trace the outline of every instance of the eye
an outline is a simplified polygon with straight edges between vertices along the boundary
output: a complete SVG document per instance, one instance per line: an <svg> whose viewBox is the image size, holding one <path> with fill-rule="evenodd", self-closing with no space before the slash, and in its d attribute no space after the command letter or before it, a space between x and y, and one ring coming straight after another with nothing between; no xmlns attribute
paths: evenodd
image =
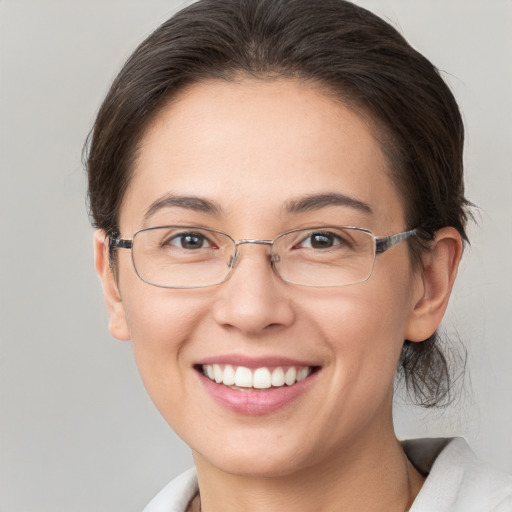
<svg viewBox="0 0 512 512"><path fill-rule="evenodd" d="M337 235L331 232L312 232L300 243L297 245L302 248L321 249L328 249L334 246L342 244L343 240Z"/></svg>
<svg viewBox="0 0 512 512"><path fill-rule="evenodd" d="M210 248L214 245L203 234L195 232L189 232L187 233L183 233L175 234L167 238L162 242L162 246L172 246L177 247L183 249L192 250L196 250L206 248Z"/></svg>

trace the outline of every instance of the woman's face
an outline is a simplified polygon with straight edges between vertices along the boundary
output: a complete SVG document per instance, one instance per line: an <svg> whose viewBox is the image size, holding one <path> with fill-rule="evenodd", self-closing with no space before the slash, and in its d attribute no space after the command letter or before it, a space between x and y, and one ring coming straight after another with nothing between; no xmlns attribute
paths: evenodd
<svg viewBox="0 0 512 512"><path fill-rule="evenodd" d="M192 449L198 464L210 464L234 474L283 475L337 458L392 432L391 408L393 381L403 341L414 328L412 313L421 293L421 279L411 268L406 242L378 256L369 281L345 287L306 287L286 283L275 274L269 263L267 246L241 245L240 258L232 276L220 285L199 289L166 289L148 285L136 276L128 250L118 250L118 313L112 313L112 331L115 337L132 340L136 361L147 390L163 416ZM189 87L160 113L143 138L132 181L123 202L120 215L121 237L129 238L142 227L176 224L210 227L229 233L234 239L272 239L284 231L307 226L338 225L366 227L380 237L405 230L403 202L389 177L388 164L366 121L309 84L286 80L246 80L235 83L215 81ZM238 388L214 382L200 371L215 363L221 367L275 368L316 369L300 383L275 389ZM199 198L204 201L159 201L169 196ZM330 201L314 199L330 193ZM341 195L356 201L339 201ZM204 208L205 201L215 208Z"/></svg>

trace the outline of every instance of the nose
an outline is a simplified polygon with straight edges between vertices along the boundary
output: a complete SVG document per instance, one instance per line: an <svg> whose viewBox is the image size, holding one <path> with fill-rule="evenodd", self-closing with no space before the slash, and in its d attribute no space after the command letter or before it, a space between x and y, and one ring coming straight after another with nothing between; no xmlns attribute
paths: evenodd
<svg viewBox="0 0 512 512"><path fill-rule="evenodd" d="M246 245L239 248L239 253L233 263L235 267L230 278L219 286L218 293L213 309L214 319L225 328L237 330L246 336L253 337L269 331L288 326L294 322L295 316L293 305L290 295L290 285L281 280L273 270L271 265L267 247L259 245Z"/></svg>

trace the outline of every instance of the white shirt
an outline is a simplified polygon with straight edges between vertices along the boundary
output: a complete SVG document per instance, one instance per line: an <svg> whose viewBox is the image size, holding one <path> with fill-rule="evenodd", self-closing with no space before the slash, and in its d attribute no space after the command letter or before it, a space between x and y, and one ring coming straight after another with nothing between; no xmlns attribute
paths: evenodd
<svg viewBox="0 0 512 512"><path fill-rule="evenodd" d="M409 458L416 468L428 476L422 488L412 506L409 512L512 512L512 477L478 461L466 442L460 437L450 439L419 439L406 441L402 443ZM198 492L197 474L193 468L173 479L147 506L143 512L185 512L190 501Z"/></svg>

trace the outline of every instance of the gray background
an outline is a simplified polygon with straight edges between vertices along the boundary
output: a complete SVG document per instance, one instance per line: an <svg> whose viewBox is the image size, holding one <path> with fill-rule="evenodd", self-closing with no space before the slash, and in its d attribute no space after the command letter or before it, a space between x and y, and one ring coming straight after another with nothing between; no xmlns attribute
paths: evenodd
<svg viewBox="0 0 512 512"><path fill-rule="evenodd" d="M163 1L100 1L0 0L0 273L0 349L0 512L93 511L137 511L173 476L191 463L188 451L165 424L147 398L136 373L129 344L110 339L100 286L93 269L92 236L85 209L85 179L80 161L81 148L101 100L115 74L136 44L183 2ZM449 333L457 333L470 351L464 396L450 408L432 413L397 404L396 421L399 436L465 435L480 458L512 473L512 371L512 274L510 261L512 227L511 118L512 1L508 0L360 0L361 4L390 19L416 47L442 69L460 101L467 127L467 194L481 208L477 213L478 226L471 226L472 247L467 251L445 326Z"/></svg>

